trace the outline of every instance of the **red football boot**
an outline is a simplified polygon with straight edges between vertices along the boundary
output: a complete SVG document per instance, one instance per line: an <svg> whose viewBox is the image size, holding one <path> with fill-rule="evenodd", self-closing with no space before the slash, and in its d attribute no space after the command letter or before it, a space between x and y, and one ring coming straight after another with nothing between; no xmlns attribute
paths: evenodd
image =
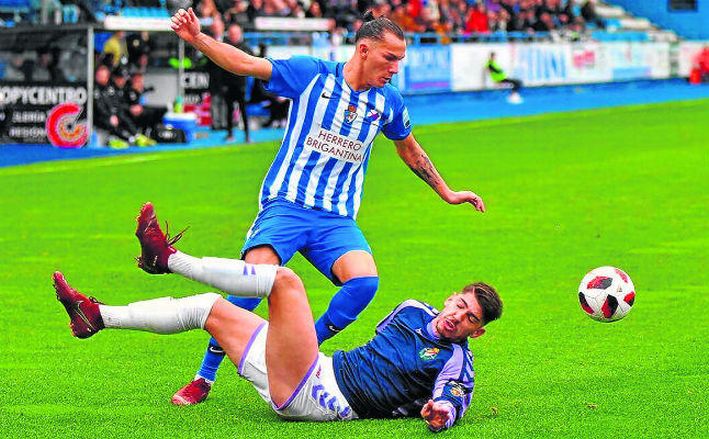
<svg viewBox="0 0 709 439"><path fill-rule="evenodd" d="M141 255L136 258L139 267L148 273L153 274L159 274L170 273L168 266L168 259L170 255L177 251L173 246L182 236L186 229L177 234L174 238L170 238L169 233L163 233L159 225L152 203L148 202L142 206L139 216L137 218L137 225L136 234L141 246Z"/></svg>
<svg viewBox="0 0 709 439"><path fill-rule="evenodd" d="M70 318L70 327L74 336L82 339L90 337L105 327L99 309L99 302L93 297L90 298L82 294L71 287L60 272L55 272L53 276L54 285L57 299L61 302Z"/></svg>
<svg viewBox="0 0 709 439"><path fill-rule="evenodd" d="M171 400L172 404L182 406L199 404L206 399L211 389L211 384L203 378L198 378L183 387L174 394Z"/></svg>

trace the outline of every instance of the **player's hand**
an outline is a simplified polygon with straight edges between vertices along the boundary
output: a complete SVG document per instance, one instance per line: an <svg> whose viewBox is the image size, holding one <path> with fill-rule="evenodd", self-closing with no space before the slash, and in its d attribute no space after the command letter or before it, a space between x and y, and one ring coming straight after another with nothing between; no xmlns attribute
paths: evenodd
<svg viewBox="0 0 709 439"><path fill-rule="evenodd" d="M432 400L429 400L422 408L421 415L428 425L430 430L436 432L442 430L449 418L450 412L448 407Z"/></svg>
<svg viewBox="0 0 709 439"><path fill-rule="evenodd" d="M190 8L186 11L183 9L178 10L171 18L171 28L179 37L189 43L193 41L196 36L200 33L200 23L192 8Z"/></svg>
<svg viewBox="0 0 709 439"><path fill-rule="evenodd" d="M109 119L109 122L111 126L116 127L119 125L119 120L117 116L115 115L111 115Z"/></svg>
<svg viewBox="0 0 709 439"><path fill-rule="evenodd" d="M453 191L446 197L446 201L450 204L456 204L470 203L477 210L481 212L485 212L485 206L483 201L481 197L473 192L469 191Z"/></svg>

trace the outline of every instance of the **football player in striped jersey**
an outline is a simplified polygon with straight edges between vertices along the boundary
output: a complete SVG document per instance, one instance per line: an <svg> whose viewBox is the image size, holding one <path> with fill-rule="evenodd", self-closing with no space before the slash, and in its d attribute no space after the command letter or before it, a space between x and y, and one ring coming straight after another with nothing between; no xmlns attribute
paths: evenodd
<svg viewBox="0 0 709 439"><path fill-rule="evenodd" d="M486 210L482 198L471 191L455 191L449 188L413 135L408 112L399 91L389 84L407 50L403 31L389 19L368 16L356 35L355 51L349 62L337 63L306 56L295 56L287 60L264 59L252 56L230 45L218 42L200 31L200 24L194 12L190 9L178 11L172 18L172 28L178 36L202 52L220 66L234 74L253 76L263 81L266 90L291 100L291 108L282 144L261 186L259 212L246 237L240 256L248 263L285 265L298 251L340 289L333 297L327 310L315 323L317 339L321 343L352 323L373 298L378 287L379 279L371 248L355 221L362 197L364 180L374 138L380 132L393 141L402 160L445 201L451 204L469 203L480 212ZM196 378L174 395L172 403L186 405L201 402L206 398L224 355L223 349L212 338ZM247 310L253 310L261 300L230 297L231 302ZM144 260L146 271L161 272ZM210 284L208 279L196 277L199 281Z"/></svg>

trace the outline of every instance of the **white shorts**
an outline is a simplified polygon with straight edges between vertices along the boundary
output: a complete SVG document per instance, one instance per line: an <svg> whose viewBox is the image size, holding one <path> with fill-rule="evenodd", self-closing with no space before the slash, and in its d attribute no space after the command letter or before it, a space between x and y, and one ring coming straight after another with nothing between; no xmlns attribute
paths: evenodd
<svg viewBox="0 0 709 439"><path fill-rule="evenodd" d="M249 341L238 367L239 374L252 383L254 387L265 401L270 403L275 412L281 417L289 420L312 421L332 421L357 419L356 415L342 394L336 381L332 364L332 358L320 353L315 361L293 393L283 405L279 407L272 402L269 391L267 371L265 357L266 339L268 324L264 323L255 332Z"/></svg>

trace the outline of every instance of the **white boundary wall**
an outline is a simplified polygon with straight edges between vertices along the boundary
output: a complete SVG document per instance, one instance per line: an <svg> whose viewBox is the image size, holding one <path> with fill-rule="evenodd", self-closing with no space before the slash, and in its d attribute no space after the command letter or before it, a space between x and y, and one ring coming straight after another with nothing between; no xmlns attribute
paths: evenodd
<svg viewBox="0 0 709 439"><path fill-rule="evenodd" d="M709 47L709 41L685 41L679 44L679 62L677 75L685 77L688 77L699 54L703 49L705 47Z"/></svg>
<svg viewBox="0 0 709 439"><path fill-rule="evenodd" d="M498 62L510 77L521 79L527 87L543 86L670 78L673 74L688 77L692 59L704 46L704 42L682 42L674 53L670 42L591 42L573 43L502 43L486 44L478 43L454 44L443 46L409 46L407 56L400 66L400 73L391 80L404 94L480 90L495 88L485 69L489 54L495 51ZM320 58L341 61L349 59L355 47L349 45L332 47L318 43L318 46L269 46L268 55L276 60L296 55L312 55ZM171 102L177 93L167 78L149 75L145 82L156 87L156 93L149 96L159 102ZM676 72L671 69L673 56L678 56ZM183 84L187 90L191 84ZM189 79L190 71L184 75Z"/></svg>
<svg viewBox="0 0 709 439"><path fill-rule="evenodd" d="M536 43L454 44L446 46L411 46L394 83L405 93L478 90L495 87L485 69L489 54L495 51L498 62L510 77L521 79L526 86L538 86L608 82L628 80L670 78L670 42L586 42L581 43ZM353 50L353 46L341 46L334 49L323 47L288 46L290 47L269 47L269 56L276 58L286 58L293 55L306 54L339 61L348 59Z"/></svg>

